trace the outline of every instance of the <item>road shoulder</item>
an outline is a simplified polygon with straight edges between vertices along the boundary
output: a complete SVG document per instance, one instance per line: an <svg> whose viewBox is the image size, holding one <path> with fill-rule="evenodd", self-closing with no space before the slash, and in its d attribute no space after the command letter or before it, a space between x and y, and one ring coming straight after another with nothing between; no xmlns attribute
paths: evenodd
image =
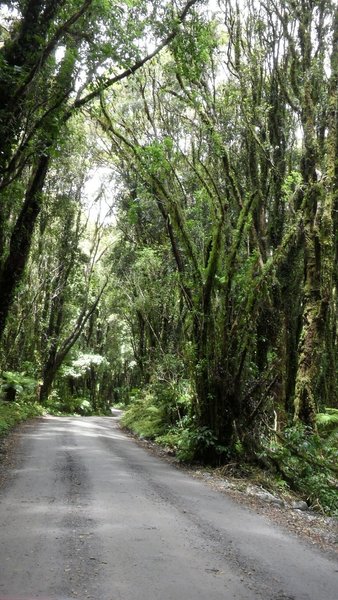
<svg viewBox="0 0 338 600"><path fill-rule="evenodd" d="M153 455L160 459L169 463L176 468L201 481L213 490L230 497L237 502L264 516L285 530L293 534L314 548L320 549L336 560L338 553L338 518L329 517L309 509L303 510L304 502L293 493L281 494L277 497L260 486L256 485L251 479L244 477L234 477L226 473L226 468L220 469L215 469L198 466L188 466L181 463L173 456L167 453L162 447L155 443L138 437L132 433L120 428L139 445ZM296 504L303 508L295 508Z"/></svg>

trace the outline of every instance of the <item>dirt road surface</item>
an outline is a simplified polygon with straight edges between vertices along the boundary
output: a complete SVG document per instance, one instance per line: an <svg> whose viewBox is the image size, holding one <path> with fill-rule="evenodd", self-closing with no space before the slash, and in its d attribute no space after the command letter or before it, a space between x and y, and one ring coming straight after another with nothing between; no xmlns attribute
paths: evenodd
<svg viewBox="0 0 338 600"><path fill-rule="evenodd" d="M338 600L338 565L331 557L313 549L258 515L172 466L149 454L118 429L114 417L71 418L47 417L25 427L16 451L15 462L0 493L0 599L23 600L35 598L58 600L74 599L117 600Z"/></svg>

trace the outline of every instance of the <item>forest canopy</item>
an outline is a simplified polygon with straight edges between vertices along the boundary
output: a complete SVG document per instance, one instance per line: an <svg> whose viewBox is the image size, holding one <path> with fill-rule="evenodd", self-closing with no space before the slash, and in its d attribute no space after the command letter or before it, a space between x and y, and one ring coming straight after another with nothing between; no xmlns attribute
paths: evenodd
<svg viewBox="0 0 338 600"><path fill-rule="evenodd" d="M171 447L182 459L221 463L238 458L273 466L289 481L306 481L321 506L334 506L327 480L336 476L338 404L337 385L338 168L337 164L338 12L331 0L168 1L114 0L31 0L2 3L0 10L0 380L3 402L39 401L46 409L85 414L108 411L114 403L127 407L123 422L139 434Z"/></svg>

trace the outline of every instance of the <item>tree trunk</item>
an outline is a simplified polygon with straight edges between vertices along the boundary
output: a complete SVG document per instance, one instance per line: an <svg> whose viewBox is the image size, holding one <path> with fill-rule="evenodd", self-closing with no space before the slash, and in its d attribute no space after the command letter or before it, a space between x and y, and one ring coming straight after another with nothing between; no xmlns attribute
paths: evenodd
<svg viewBox="0 0 338 600"><path fill-rule="evenodd" d="M301 162L301 170L305 192L303 204L304 220L304 249L305 253L304 268L305 277L304 281L303 324L298 351L298 367L296 381L294 419L302 421L305 425L315 429L315 418L322 396L320 384L323 372L332 378L333 374L329 374L326 365L329 359L332 341L327 334L332 328L331 324L333 289L334 252L333 243L334 171L331 165L336 159L331 142L336 139L337 99L337 60L332 58L332 86L329 97L329 105L334 108L328 122L328 138L326 163L327 181L320 175L321 167L318 138L318 119L316 111L316 85L321 85L322 81L313 77L312 46L313 15L314 5L309 3L301 19L299 30L299 39L301 51L301 61L303 84L298 95L301 108L301 118L304 136L304 150ZM323 39L319 38L317 52L322 51ZM336 14L334 38L337 39L337 16ZM336 57L336 50L333 46L333 57Z"/></svg>
<svg viewBox="0 0 338 600"><path fill-rule="evenodd" d="M13 302L16 289L20 282L27 262L31 245L35 224L41 209L42 199L42 191L44 184L49 163L49 156L43 154L40 158L32 176L26 195L23 207L12 232L9 249L9 253L3 265L0 275L0 340L4 331L9 311Z"/></svg>
<svg viewBox="0 0 338 600"><path fill-rule="evenodd" d="M52 361L45 365L43 373L43 382L40 388L39 396L39 400L41 404L45 405L48 399L58 368Z"/></svg>

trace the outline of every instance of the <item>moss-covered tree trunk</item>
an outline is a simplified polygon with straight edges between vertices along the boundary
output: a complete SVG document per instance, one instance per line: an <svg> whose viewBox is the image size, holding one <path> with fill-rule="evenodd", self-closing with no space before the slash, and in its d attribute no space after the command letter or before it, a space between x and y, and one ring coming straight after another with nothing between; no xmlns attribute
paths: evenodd
<svg viewBox="0 0 338 600"><path fill-rule="evenodd" d="M304 149L301 163L304 191L303 209L304 247L305 256L304 265L303 318L302 328L298 350L298 366L296 379L294 419L301 421L310 428L315 428L315 417L319 403L333 402L320 387L325 380L326 390L331 389L335 374L327 366L332 356L333 276L334 265L333 220L334 197L336 191L332 164L335 160L336 142L337 78L336 59L332 60L333 70L331 75L336 84L330 86L329 103L331 111L329 122L330 131L327 138L327 151L326 164L321 164L318 140L318 116L316 110L316 103L318 91L323 84L322 78L314 75L313 49L311 35L313 24L313 5L307 4L306 9L300 17L299 34L303 83L299 88L299 101L301 109L301 119L304 136ZM318 40L317 55L321 57L323 39ZM337 40L337 18L334 34ZM327 175L321 174L324 167ZM334 47L333 56L337 55Z"/></svg>
<svg viewBox="0 0 338 600"><path fill-rule="evenodd" d="M0 340L2 336L5 328L8 315L17 287L21 280L27 261L30 249L35 224L41 209L42 199L42 192L49 164L49 156L43 155L39 160L31 178L22 209L13 230L9 246L9 251L0 273Z"/></svg>
<svg viewBox="0 0 338 600"><path fill-rule="evenodd" d="M303 315L302 328L298 350L298 363L295 393L295 420L299 419L308 426L314 426L317 409L316 402L316 389L321 367L321 361L324 344L324 337L326 313L321 295L321 263L319 233L316 223L316 215L321 196L320 187L313 183L307 193L304 208L304 235L305 257L304 266L305 276L303 300Z"/></svg>

